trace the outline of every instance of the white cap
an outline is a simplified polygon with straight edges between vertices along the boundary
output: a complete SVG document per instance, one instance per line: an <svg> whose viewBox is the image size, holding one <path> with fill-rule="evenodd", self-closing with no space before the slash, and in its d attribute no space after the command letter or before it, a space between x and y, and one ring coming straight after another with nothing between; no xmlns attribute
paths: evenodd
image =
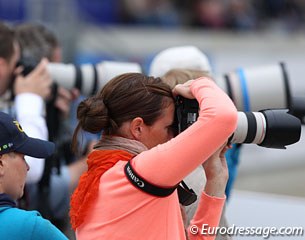
<svg viewBox="0 0 305 240"><path fill-rule="evenodd" d="M166 49L157 54L154 58L150 66L149 75L156 77L160 77L164 75L168 71L175 68L184 68L198 70L202 70L211 73L211 67L209 61L207 57L201 50L194 46L180 46L178 47L174 47Z"/></svg>

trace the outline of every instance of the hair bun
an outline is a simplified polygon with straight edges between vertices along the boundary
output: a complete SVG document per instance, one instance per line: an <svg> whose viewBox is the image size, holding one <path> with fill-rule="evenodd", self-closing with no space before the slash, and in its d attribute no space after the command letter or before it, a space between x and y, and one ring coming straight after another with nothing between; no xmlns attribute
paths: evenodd
<svg viewBox="0 0 305 240"><path fill-rule="evenodd" d="M109 125L108 109L104 103L103 99L95 96L86 99L81 102L78 107L77 112L77 117L80 123L83 130L93 133L97 133L101 132L101 130Z"/></svg>

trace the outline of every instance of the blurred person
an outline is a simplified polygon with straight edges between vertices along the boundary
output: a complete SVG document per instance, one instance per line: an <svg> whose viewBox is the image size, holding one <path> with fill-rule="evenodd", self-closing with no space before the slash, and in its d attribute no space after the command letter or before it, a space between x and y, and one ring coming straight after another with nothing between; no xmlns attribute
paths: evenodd
<svg viewBox="0 0 305 240"><path fill-rule="evenodd" d="M29 209L37 209L46 217L51 220L57 225L62 228L65 226L66 218L68 214L70 195L74 190L82 173L87 169L86 160L86 155L93 147L94 141L86 142L88 148L83 156L76 156L70 151L72 132L70 116L71 114L71 105L78 95L76 88L70 91L60 86L56 85L56 92L53 92L52 100L47 102L47 125L50 133L49 140L54 141L57 147L57 152L49 159L49 164L45 164L44 174L39 184L33 184L28 186L29 198ZM60 62L62 58L61 55L61 46L55 34L44 25L36 23L23 23L15 27L16 35L21 47L21 55L25 65L29 64L34 64L44 57L48 58L50 62Z"/></svg>
<svg viewBox="0 0 305 240"><path fill-rule="evenodd" d="M178 183L182 180L197 167L202 164L206 173L207 183L200 197L200 202L191 224L197 226L200 232L203 223L213 227L218 226L223 206L225 202L225 187L228 175L224 153L227 149L226 143L228 138L236 128L237 120L237 111L229 97L207 76L178 85L173 90L159 78L149 77L139 73L127 73L118 76L109 81L98 94L87 99L80 103L77 114L79 122L73 136L74 141L81 129L95 133L103 131L103 135L93 151L88 157L88 170L82 176L76 189L71 198L71 207L70 214L72 227L76 232L77 239L154 239L186 239L186 235L191 239L214 239L215 236L196 234L192 235L190 231L184 228L176 187ZM199 118L194 124L180 134L173 138L173 130L175 105L173 95L180 95L187 98L196 98L200 106Z"/></svg>
<svg viewBox="0 0 305 240"><path fill-rule="evenodd" d="M15 68L20 57L20 48L14 32L8 25L0 22L0 110L10 114L11 116L16 117L30 136L46 140L48 139L48 132L45 117L45 107L44 100L50 96L51 90L51 79L46 68L48 62L46 59L42 59L34 70L28 75L26 77L22 76L20 68ZM45 160L43 158L37 159L26 155L26 160L30 167L26 180L26 183L37 183L41 178L43 172Z"/></svg>
<svg viewBox="0 0 305 240"><path fill-rule="evenodd" d="M56 36L52 31L42 24L34 23L23 23L15 26L15 30L17 39L21 48L21 64L23 64L27 67L33 67L43 58L47 58L51 62L62 62L62 50L59 41ZM77 93L66 90L62 87L58 85L56 94L55 105L61 112L66 117L69 113L69 105L71 101Z"/></svg>
<svg viewBox="0 0 305 240"><path fill-rule="evenodd" d="M120 24L121 22L121 1L106 0L100 1L99 1L98 1L76 0L75 4L77 8L79 18L81 18L83 22L88 22L100 25L107 25L105 24L111 25Z"/></svg>
<svg viewBox="0 0 305 240"><path fill-rule="evenodd" d="M193 14L191 15L193 20L192 21L192 25L197 26L204 27L210 29L222 29L226 27L227 25L227 21L226 17L227 11L227 1L223 0L194 0L192 4L192 10Z"/></svg>
<svg viewBox="0 0 305 240"><path fill-rule="evenodd" d="M228 28L236 30L252 30L256 28L257 24L257 18L255 9L254 5L256 1L228 0L230 1L220 0L194 0L192 4L194 13L191 17L193 23L192 24L196 26L204 27L208 29L224 29Z"/></svg>
<svg viewBox="0 0 305 240"><path fill-rule="evenodd" d="M278 1L270 0L258 1L252 1L255 6L258 23L261 28L264 29L269 26L269 30L271 30L279 28L288 32L296 31L298 30L302 30L304 26L305 5L304 1L298 0L284 0Z"/></svg>
<svg viewBox="0 0 305 240"><path fill-rule="evenodd" d="M227 17L227 24L230 28L238 30L254 30L257 26L257 18L255 10L253 5L253 1L234 0L230 0L229 2L228 0Z"/></svg>
<svg viewBox="0 0 305 240"><path fill-rule="evenodd" d="M23 194L27 173L30 169L30 168L25 159L26 155L37 159L42 158L46 158L54 152L55 147L53 143L35 138L28 137L18 122L7 114L0 111L0 223L0 239L21 240L35 239L40 240L59 240L68 239L58 229L47 220L42 217L37 211L28 211L17 208L16 202Z"/></svg>
<svg viewBox="0 0 305 240"><path fill-rule="evenodd" d="M139 25L146 25L166 27L176 27L181 25L183 19L180 19L180 15L176 6L174 2L169 0L127 0L129 1L123 0L125 1L121 1L121 7L122 17L125 23L129 23Z"/></svg>

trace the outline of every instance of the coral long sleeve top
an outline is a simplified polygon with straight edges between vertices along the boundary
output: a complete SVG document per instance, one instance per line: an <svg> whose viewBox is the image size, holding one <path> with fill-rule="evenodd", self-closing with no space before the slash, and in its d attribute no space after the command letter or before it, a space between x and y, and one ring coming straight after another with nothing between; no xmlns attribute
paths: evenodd
<svg viewBox="0 0 305 240"><path fill-rule="evenodd" d="M100 239L123 240L182 240L187 238L182 220L177 191L166 197L156 197L141 191L133 186L126 177L124 171L125 161L119 161L116 165L103 174L100 179L99 194L90 212L87 216L84 223L77 228L76 235L78 240ZM204 78L199 78L192 83L191 90L199 103L200 109L199 117L195 123L183 132L171 140L141 153L132 159L131 163L135 171L150 183L161 186L174 186L213 154L235 130L237 122L237 111L229 97L211 80ZM218 226L225 199L209 196L203 192L200 197L198 208L190 225L196 225L200 231L203 224L211 226ZM201 234L191 234L188 230L189 240L202 239L214 239L215 236L209 236Z"/></svg>

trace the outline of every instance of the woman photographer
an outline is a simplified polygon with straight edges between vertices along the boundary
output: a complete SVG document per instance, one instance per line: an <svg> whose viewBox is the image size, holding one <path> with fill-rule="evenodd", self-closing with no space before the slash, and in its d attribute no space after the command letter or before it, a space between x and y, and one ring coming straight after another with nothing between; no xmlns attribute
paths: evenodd
<svg viewBox="0 0 305 240"><path fill-rule="evenodd" d="M227 148L227 140L236 128L237 118L237 112L231 100L208 76L189 81L182 85L177 85L172 92L169 86L162 82L160 78L149 77L138 73L128 73L116 77L106 84L100 93L83 101L79 106L77 115L79 122L74 134L74 141L80 129L94 133L103 131L102 138L88 158L88 170L81 178L78 186L71 198L71 209L70 214L72 226L76 233L77 239L171 239L175 240L187 239L214 239L216 235L201 234L201 228L203 224L207 224L211 227L217 227L225 200L224 191L228 177L228 173L224 154ZM201 164L205 168L207 179L205 190L201 195L197 211L191 222L192 227L185 233L176 189L167 196L155 196L140 189L131 182L135 181L139 186L150 185L156 188L174 189L180 181ZM177 94L187 98L196 98L199 103L200 111L197 121L182 133L173 138L173 130L175 106L174 98ZM132 178L128 178L128 167L132 168L134 174ZM200 229L194 233L194 227Z"/></svg>
<svg viewBox="0 0 305 240"><path fill-rule="evenodd" d="M211 75L207 72L202 70L182 68L173 68L165 73L161 78L167 85L168 83L172 90L177 84L182 84L191 79L195 79L205 75ZM191 174L187 176L184 180L188 185L195 192L201 192L204 187L206 182L205 173L201 166L198 166ZM196 211L199 202L199 198L195 202L187 206L181 206L183 216L185 216L184 221L186 226L188 226ZM230 176L232 180L232 175L230 171L230 166L232 166L232 162L237 158L232 158L236 152L237 146L233 144L231 148L225 153L226 160L228 167L229 176L225 193L228 201L228 185L230 181ZM229 228L228 223L226 217L226 211L224 206L221 218L220 217L219 227L224 228ZM219 234L216 236L216 240L229 240L233 238L228 234Z"/></svg>

